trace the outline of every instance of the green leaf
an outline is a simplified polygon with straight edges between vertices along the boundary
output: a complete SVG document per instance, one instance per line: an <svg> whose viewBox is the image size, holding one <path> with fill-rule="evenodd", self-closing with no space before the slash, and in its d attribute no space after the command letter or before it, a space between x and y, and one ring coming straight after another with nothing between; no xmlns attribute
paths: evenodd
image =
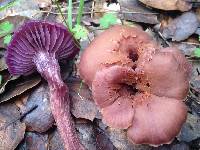
<svg viewBox="0 0 200 150"><path fill-rule="evenodd" d="M13 24L8 21L6 21L0 24L0 36L2 36L7 34L13 30L14 26Z"/></svg>
<svg viewBox="0 0 200 150"><path fill-rule="evenodd" d="M194 51L194 56L199 57L200 57L200 48L196 48Z"/></svg>
<svg viewBox="0 0 200 150"><path fill-rule="evenodd" d="M72 30L73 33L75 38L78 39L86 39L88 35L89 32L88 31L85 27L80 25L76 24L74 28Z"/></svg>
<svg viewBox="0 0 200 150"><path fill-rule="evenodd" d="M70 32L72 29L72 25L73 27L72 22L72 0L68 0L68 21L67 19L69 30L70 28Z"/></svg>
<svg viewBox="0 0 200 150"><path fill-rule="evenodd" d="M117 14L111 13L108 13L104 14L104 15L101 19L100 17L99 23L100 21L100 27L105 28L107 28L111 26L112 25L116 24L117 23L117 19L118 19L116 15Z"/></svg>
<svg viewBox="0 0 200 150"><path fill-rule="evenodd" d="M77 17L77 21L76 19L77 23L78 24L80 25L83 12L84 4L84 0L80 0L78 12Z"/></svg>
<svg viewBox="0 0 200 150"><path fill-rule="evenodd" d="M5 36L4 39L3 43L7 45L9 44L12 38L12 36L13 35L9 34Z"/></svg>

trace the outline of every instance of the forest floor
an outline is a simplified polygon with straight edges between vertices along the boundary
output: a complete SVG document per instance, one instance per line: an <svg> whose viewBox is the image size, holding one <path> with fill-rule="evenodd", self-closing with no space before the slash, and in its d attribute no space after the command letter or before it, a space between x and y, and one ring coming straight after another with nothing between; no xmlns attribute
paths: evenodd
<svg viewBox="0 0 200 150"><path fill-rule="evenodd" d="M73 32L76 38L80 43L81 52L74 60L61 64L62 76L70 90L71 104L71 112L76 125L76 128L82 143L89 150L113 150L115 149L122 150L200 150L200 41L200 1L190 0L179 0L179 4L175 4L175 1L153 1L150 5L148 0L140 0L144 2L142 3L138 0L85 0L85 4L83 10L83 14L80 24L76 24L76 18L78 11L80 0L73 0L73 7L71 16L73 25ZM139 26L163 47L174 46L181 50L192 65L192 69L189 94L185 102L188 108L188 116L186 122L183 126L180 133L170 145L163 145L155 148L147 145L133 145L128 141L124 130L110 128L103 123L101 113L93 101L90 89L81 81L77 68L81 54L94 38L102 32L114 24L120 24L132 26ZM69 13L67 0L58 0L57 2L49 0L0 0L0 150L62 150L64 149L58 133L56 127L49 103L49 90L46 81L37 74L26 76L12 76L9 72L5 60L6 49L14 32L25 22L29 20L43 20L67 24L69 20Z"/></svg>

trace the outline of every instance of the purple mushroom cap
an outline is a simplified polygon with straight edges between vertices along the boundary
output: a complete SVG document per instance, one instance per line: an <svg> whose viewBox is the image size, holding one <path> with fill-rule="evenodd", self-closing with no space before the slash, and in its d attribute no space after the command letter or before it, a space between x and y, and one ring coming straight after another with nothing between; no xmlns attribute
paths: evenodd
<svg viewBox="0 0 200 150"><path fill-rule="evenodd" d="M36 67L33 61L35 54L41 51L45 51L49 53L51 55L55 55L55 56L57 60L61 60L65 58L73 58L79 51L79 49L72 35L64 25L56 23L52 23L43 21L29 21L24 24L24 25L20 27L20 29L15 32L13 37L10 43L7 48L7 55L6 60L8 67L10 73L14 75L26 75L30 74L35 71Z"/></svg>

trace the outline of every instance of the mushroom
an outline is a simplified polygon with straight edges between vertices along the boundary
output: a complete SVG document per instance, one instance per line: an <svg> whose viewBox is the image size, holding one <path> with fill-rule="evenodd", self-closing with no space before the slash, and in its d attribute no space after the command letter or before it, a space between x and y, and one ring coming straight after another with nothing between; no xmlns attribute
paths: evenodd
<svg viewBox="0 0 200 150"><path fill-rule="evenodd" d="M30 74L36 70L47 80L50 90L50 102L52 113L57 124L58 129L64 144L65 150L80 150L84 149L78 138L75 131L74 124L70 115L70 101L69 97L68 88L62 80L61 78L60 69L58 61L61 61L62 59L73 58L79 51L79 49L74 41L73 37L67 29L67 28L60 24L43 21L29 21L22 26L14 35L7 49L7 55L6 60L8 67L10 73L14 75L26 75Z"/></svg>
<svg viewBox="0 0 200 150"><path fill-rule="evenodd" d="M181 52L174 48L162 48L146 33L139 28L117 25L107 30L94 39L87 49L83 53L80 60L79 69L81 78L90 86L94 100L100 109L103 117L103 121L109 126L115 128L123 129L127 130L127 137L132 143L139 144L147 144L157 146L170 143L179 132L187 116L187 108L183 101L188 92L189 85L190 65L187 60Z"/></svg>
<svg viewBox="0 0 200 150"><path fill-rule="evenodd" d="M153 0L139 0L139 1L148 6L159 9L164 10L179 10L183 12L185 11L189 11L192 7L192 4L188 2L190 1L184 0L159 0L161 1Z"/></svg>

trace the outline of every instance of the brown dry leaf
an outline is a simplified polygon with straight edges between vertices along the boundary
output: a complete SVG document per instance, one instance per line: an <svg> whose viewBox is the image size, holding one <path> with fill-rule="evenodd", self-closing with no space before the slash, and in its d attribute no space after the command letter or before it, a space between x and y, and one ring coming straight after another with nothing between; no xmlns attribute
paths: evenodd
<svg viewBox="0 0 200 150"><path fill-rule="evenodd" d="M4 49L1 49L1 40L0 40L0 72L2 72L3 70L6 70L8 67L7 67L6 60L5 60L5 50ZM4 44L2 43L2 44ZM1 39L1 38L0 38Z"/></svg>
<svg viewBox="0 0 200 150"><path fill-rule="evenodd" d="M27 102L23 108L22 106L22 113L31 108L34 106L38 106L35 110L28 114L27 114L23 120L24 123L26 124L28 132L29 131L36 131L41 133L46 131L53 126L54 122L54 119L52 114L51 111L49 100L49 90L47 86L48 85L41 85L41 86L34 90L27 100Z"/></svg>
<svg viewBox="0 0 200 150"><path fill-rule="evenodd" d="M108 136L104 131L104 130L99 129L101 128L96 128L95 131L96 137L95 135L96 139L97 150L117 150L110 140Z"/></svg>
<svg viewBox="0 0 200 150"><path fill-rule="evenodd" d="M26 17L34 19L39 18L43 15L42 14L40 11L38 4L33 1L35 0L17 0L14 5L6 9L3 9L0 14L0 20L5 18L9 16L15 16L19 15L20 16L26 16Z"/></svg>
<svg viewBox="0 0 200 150"><path fill-rule="evenodd" d="M94 15L95 20L97 18L98 18L102 17L104 13L103 11L106 11L103 9L104 1L102 0L97 0L93 2L93 7L94 5L93 10L94 11L99 13L96 13L92 14L92 17Z"/></svg>
<svg viewBox="0 0 200 150"><path fill-rule="evenodd" d="M172 41L181 41L186 39L196 31L199 25L199 22L197 18L195 13L191 12L187 12L185 13L184 13L180 16L176 18L172 21L165 27L164 28L162 32L163 36L167 39L173 38L172 39Z"/></svg>
<svg viewBox="0 0 200 150"><path fill-rule="evenodd" d="M196 115L195 115L188 113L187 119L181 130L180 135L179 133L178 139L181 141L190 142L194 140L199 138L200 136L200 123L199 125L200 120L198 116Z"/></svg>
<svg viewBox="0 0 200 150"><path fill-rule="evenodd" d="M78 131L79 138L81 142L87 150L96 150L96 141L94 137L96 137L95 133L94 132L94 128L92 124L90 123L78 123L80 124L76 124L76 127L75 125L77 131Z"/></svg>
<svg viewBox="0 0 200 150"><path fill-rule="evenodd" d="M138 0L141 2L145 4L154 8L160 9L163 10L174 10L187 11L191 9L192 8L192 4L189 3L185 0Z"/></svg>
<svg viewBox="0 0 200 150"><path fill-rule="evenodd" d="M104 132L103 130L97 129L91 123L87 122L88 123L76 123L76 128L79 138L81 142L87 150L116 150L116 149L111 142L107 136ZM60 138L60 136L57 130L55 130L51 135L50 133L49 140L49 150L64 150L62 142Z"/></svg>
<svg viewBox="0 0 200 150"><path fill-rule="evenodd" d="M22 123L18 120L10 124L10 122L11 122L20 116L20 112L18 110L17 106L13 104L4 104L0 106L0 127L2 128L0 131L0 150L14 150L24 137L25 129L26 128L24 123Z"/></svg>
<svg viewBox="0 0 200 150"><path fill-rule="evenodd" d="M48 147L49 145L49 150L64 150L64 147L62 142L60 138L60 136L57 130L56 130L51 134L49 136L49 143Z"/></svg>
<svg viewBox="0 0 200 150"><path fill-rule="evenodd" d="M48 135L47 134L43 134L28 132L26 132L24 140L18 147L16 150L47 150L48 139Z"/></svg>
<svg viewBox="0 0 200 150"><path fill-rule="evenodd" d="M129 142L126 135L126 131L119 129L115 129L108 127L107 130L107 132L109 136L109 138L112 142L115 147L120 150L152 150L152 147L151 147L147 145L134 145Z"/></svg>
<svg viewBox="0 0 200 150"><path fill-rule="evenodd" d="M18 80L14 80L9 82L8 83L5 88L6 89L4 93L0 95L0 103L7 101L16 96L20 95L26 91L36 86L41 80L40 76L36 75L32 75L34 76L30 76L25 78L20 78L18 82Z"/></svg>
<svg viewBox="0 0 200 150"><path fill-rule="evenodd" d="M98 110L93 100L92 99L91 92L88 87L84 84L82 82L82 87L81 84L81 80L78 79L67 83L68 86L70 90L70 94L71 98L72 108L71 110L73 115L77 118L82 118L87 119L93 121L98 112Z"/></svg>
<svg viewBox="0 0 200 150"><path fill-rule="evenodd" d="M1 85L0 86L0 95L4 92L6 88L9 84L11 82L19 78L19 76L11 76L7 70L6 71L2 71L1 73L3 80Z"/></svg>
<svg viewBox="0 0 200 150"><path fill-rule="evenodd" d="M130 20L132 21L145 23L152 24L156 24L160 21L158 21L156 13L149 9L148 9L140 4L138 1L139 0L119 0L119 1L121 8L122 13L123 11L122 15L123 13L123 18L126 20Z"/></svg>
<svg viewBox="0 0 200 150"><path fill-rule="evenodd" d="M176 42L172 42L172 44L171 42L172 46L176 47L184 53L185 55L190 56L194 53L194 51L196 48L196 46L191 44Z"/></svg>
<svg viewBox="0 0 200 150"><path fill-rule="evenodd" d="M2 71L8 68L6 64L5 58L3 57L1 57L0 60L0 71Z"/></svg>

